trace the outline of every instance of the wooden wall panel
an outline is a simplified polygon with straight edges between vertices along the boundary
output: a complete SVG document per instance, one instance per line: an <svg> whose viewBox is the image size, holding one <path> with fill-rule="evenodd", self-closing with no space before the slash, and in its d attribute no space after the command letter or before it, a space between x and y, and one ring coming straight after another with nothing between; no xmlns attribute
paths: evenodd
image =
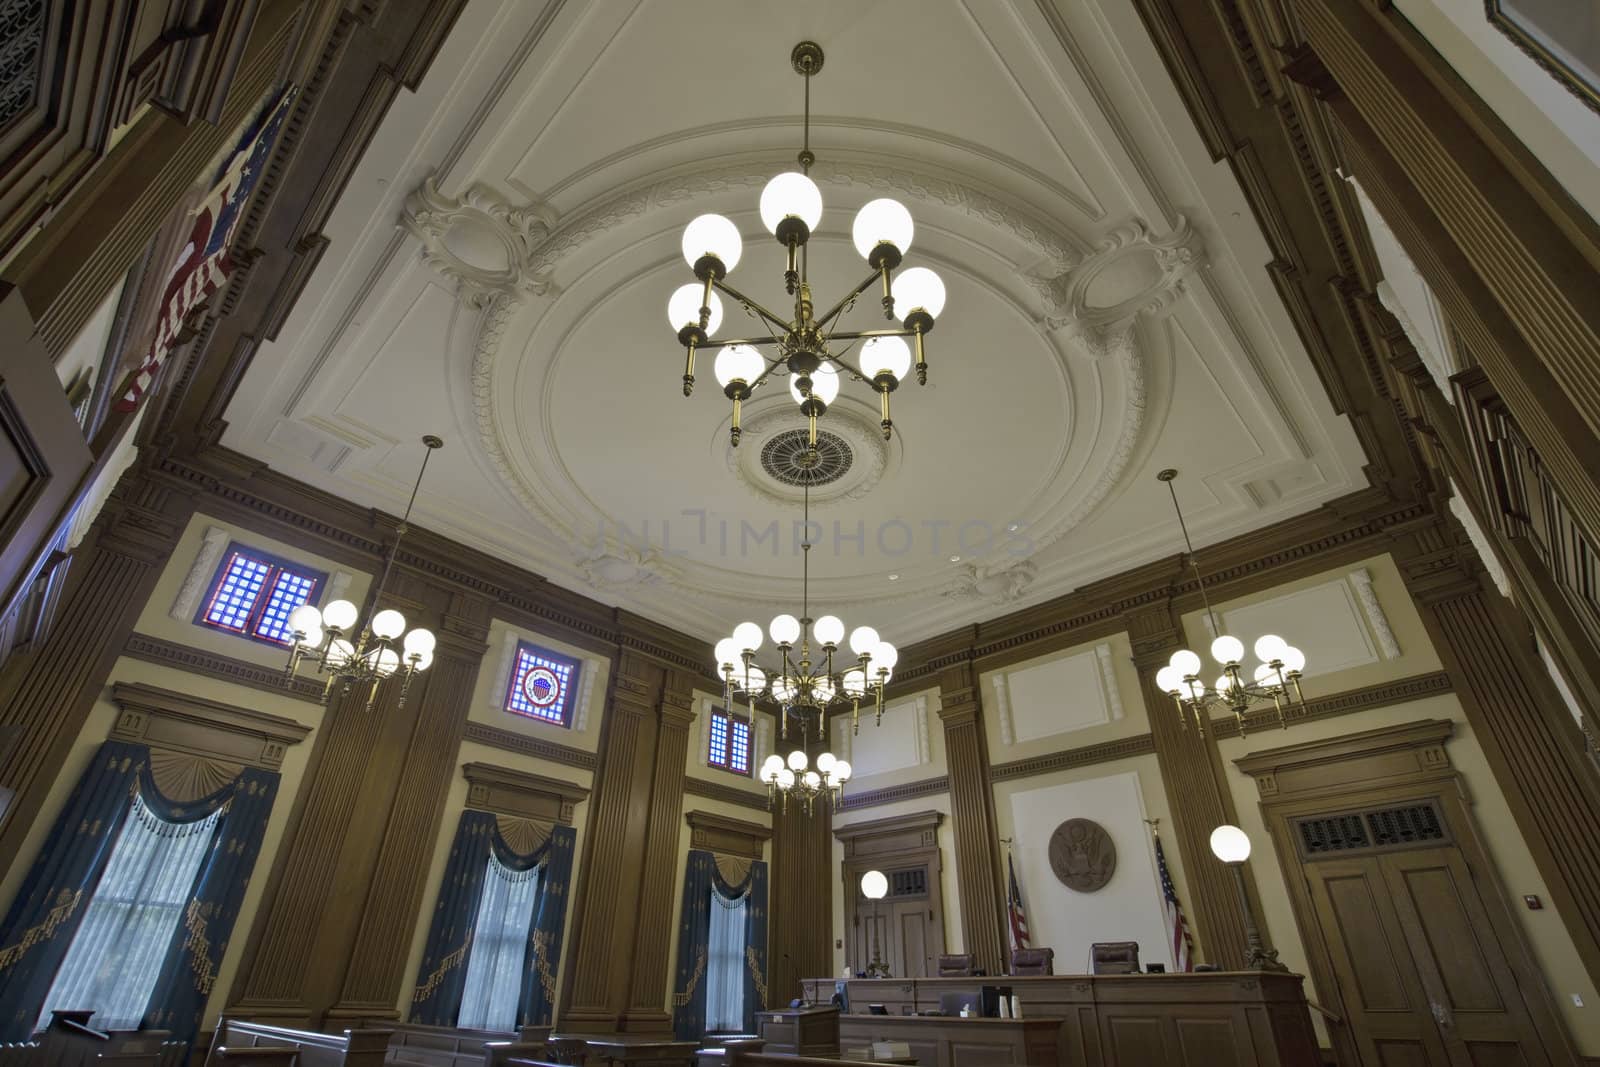
<svg viewBox="0 0 1600 1067"><path fill-rule="evenodd" d="M1005 897L1001 887L998 838L986 738L976 668L970 660L941 673L939 715L944 728L958 892L962 921L962 951L974 955L976 964L992 975L1009 971L1009 940L1005 930Z"/></svg>

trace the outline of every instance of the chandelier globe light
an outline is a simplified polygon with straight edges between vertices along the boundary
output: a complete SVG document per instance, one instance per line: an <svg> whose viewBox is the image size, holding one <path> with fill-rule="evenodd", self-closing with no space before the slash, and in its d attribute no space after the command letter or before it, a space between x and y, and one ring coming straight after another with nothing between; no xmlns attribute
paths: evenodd
<svg viewBox="0 0 1600 1067"><path fill-rule="evenodd" d="M357 635L355 628L360 614L355 603L338 598L320 609L308 603L295 608L288 617L291 645L284 681L292 680L303 663L313 664L317 673L325 676L324 699L332 692L335 683L341 683L340 694L348 694L357 684L368 688L364 706L371 711L381 682L398 675L401 682L396 707L402 707L415 675L432 665L437 636L423 626L409 629L403 613L392 608L377 610ZM384 589L405 532L430 455L444 444L441 438L428 434L421 439L426 448L419 473L371 602L376 606L382 602Z"/></svg>
<svg viewBox="0 0 1600 1067"><path fill-rule="evenodd" d="M866 624L847 632L844 621L832 614L811 617L809 603L809 555L811 540L802 540L802 614L780 613L771 619L765 631L755 621L743 621L712 649L718 674L724 681L724 700L731 709L737 699L746 703L748 721L753 722L755 704L765 700L777 705L781 739L787 740L792 718L804 739L812 733L821 738L830 712L851 709L853 731L859 731L861 704L870 699L881 723L884 691L898 661L898 650ZM834 790L848 778L849 764L842 761L843 777L828 769L834 758L826 753L817 760L821 786ZM768 759L760 777L775 789L798 788L781 773L775 781L767 773L782 770ZM804 752L791 753L788 765L804 786ZM772 643L776 656L769 653L764 666L756 660L767 637ZM804 486L804 530L809 531L809 482ZM819 462L814 450L800 456L802 467ZM795 767L795 755L803 761Z"/></svg>
<svg viewBox="0 0 1600 1067"><path fill-rule="evenodd" d="M682 256L699 281L681 286L669 298L668 319L685 351L683 395L693 394L697 352L709 348L721 349L714 363L714 376L733 406L730 439L735 448L740 443L743 404L775 374L789 377L789 393L808 420L809 444L816 448L818 419L837 398L843 376L868 384L879 396L880 426L886 440L894 435L889 398L915 365L919 385L928 381L924 339L946 306L945 283L928 267L915 267L896 273L915 236L915 221L904 205L888 197L871 200L858 211L851 227L852 243L872 271L820 316L813 305L807 265L807 244L823 218L823 194L807 172L816 159L809 146L810 80L823 67L823 49L808 40L793 48L790 64L805 79L803 146L797 158L800 170L778 173L765 185L758 202L762 223L786 251L784 289L794 300L792 310L780 316L728 284L726 279L742 259L742 237L733 221L718 214L703 214L690 221L682 235ZM884 318L900 325L887 329L843 331L837 325L861 295L879 284ZM723 323L721 294L727 296L771 333L753 337L711 340ZM859 363L846 357L860 342Z"/></svg>
<svg viewBox="0 0 1600 1067"><path fill-rule="evenodd" d="M813 814L818 801L837 807L843 800L843 787L852 775L851 764L826 750L818 755L813 768L805 751L795 748L786 758L775 753L768 756L760 770L760 780L767 784L769 809L776 803L782 810L786 810L789 797L793 794L804 806L806 814Z"/></svg>
<svg viewBox="0 0 1600 1067"><path fill-rule="evenodd" d="M1167 468L1156 475L1168 487L1212 633L1217 635L1210 644L1210 655L1222 672L1209 685L1202 676L1205 669L1201 656L1188 648L1174 652L1167 665L1156 671L1155 685L1173 699L1183 726L1192 718L1197 729L1204 730L1212 706L1226 707L1234 713L1241 736L1245 734L1245 715L1252 705L1272 702L1281 726L1288 727L1287 710L1295 706L1305 707L1300 682L1306 661L1304 653L1276 634L1261 635L1251 647L1258 664L1248 670L1244 667L1245 645L1239 638L1222 633L1208 599L1203 580L1173 484L1179 471Z"/></svg>

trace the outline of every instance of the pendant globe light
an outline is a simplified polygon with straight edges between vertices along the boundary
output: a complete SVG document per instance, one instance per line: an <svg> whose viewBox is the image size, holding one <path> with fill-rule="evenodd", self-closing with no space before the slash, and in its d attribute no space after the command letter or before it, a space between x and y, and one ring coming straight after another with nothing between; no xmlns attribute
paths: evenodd
<svg viewBox="0 0 1600 1067"><path fill-rule="evenodd" d="M330 602L323 610L309 603L296 607L287 620L292 639L289 661L285 672L286 680L292 678L303 663L311 663L325 678L324 699L338 682L343 695L359 684L367 687L365 710L371 710L381 683L398 675L401 684L396 707L402 706L415 675L431 666L437 637L424 627L408 628L403 614L393 608L377 610L352 642L359 613L355 603L341 599ZM426 435L421 439L427 450L372 600L374 606L379 605L401 541L408 528L409 519L430 456L444 441L435 435Z"/></svg>
<svg viewBox="0 0 1600 1067"><path fill-rule="evenodd" d="M736 448L740 440L743 403L775 373L789 376L789 393L808 420L810 445L817 445L817 420L836 398L843 376L866 383L879 395L880 426L886 440L894 433L889 398L915 365L919 385L927 382L925 339L945 307L947 290L937 274L925 266L896 272L915 237L915 224L907 208L891 198L872 199L857 212L851 228L852 242L872 271L820 316L813 305L806 249L823 216L822 192L808 174L815 157L809 147L810 79L823 67L823 51L809 40L793 48L790 64L805 79L803 146L797 158L800 169L776 174L763 189L758 206L763 224L786 251L784 278L786 293L794 298L792 311L778 315L726 283L742 256L742 237L733 221L716 214L699 215L684 228L682 254L698 281L676 288L668 302L668 320L685 350L683 395L693 393L697 352L710 348L721 349L714 363L715 377L733 406L730 439ZM879 284L884 317L900 326L874 330L842 331L836 325L862 294ZM726 295L773 332L761 336L713 340L723 321L721 294ZM845 356L858 342L861 346L855 362Z"/></svg>
<svg viewBox="0 0 1600 1067"><path fill-rule="evenodd" d="M1179 471L1167 468L1156 475L1168 488L1214 639L1209 649L1221 672L1210 685L1201 676L1204 666L1201 657L1190 649L1180 649L1172 655L1168 664L1156 673L1155 684L1173 698L1182 724L1187 725L1190 717L1202 732L1212 707L1223 706L1234 712L1241 737L1245 732L1245 714L1252 705L1271 701L1277 712L1281 726L1288 727L1286 707L1305 706L1300 681L1306 660L1303 653L1276 634L1261 635L1252 646L1258 663L1248 671L1243 665L1245 646L1237 637L1222 633L1211 607L1173 484Z"/></svg>

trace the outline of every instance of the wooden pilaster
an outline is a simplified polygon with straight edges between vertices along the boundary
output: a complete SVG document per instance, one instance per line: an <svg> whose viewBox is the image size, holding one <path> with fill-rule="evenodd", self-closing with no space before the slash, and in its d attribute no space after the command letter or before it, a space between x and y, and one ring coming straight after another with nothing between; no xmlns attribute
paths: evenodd
<svg viewBox="0 0 1600 1067"><path fill-rule="evenodd" d="M1005 931L1005 897L1001 890L998 837L976 669L970 660L940 674L940 716L944 729L964 952L974 955L976 964L991 974L1009 973L1009 943Z"/></svg>

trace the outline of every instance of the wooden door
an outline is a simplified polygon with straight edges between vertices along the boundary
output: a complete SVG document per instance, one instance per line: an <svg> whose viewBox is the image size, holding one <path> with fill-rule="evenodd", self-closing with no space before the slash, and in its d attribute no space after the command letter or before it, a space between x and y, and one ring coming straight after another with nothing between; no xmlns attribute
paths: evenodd
<svg viewBox="0 0 1600 1067"><path fill-rule="evenodd" d="M938 977L936 962L930 952L932 934L930 927L931 914L925 900L897 902L894 906L895 953L892 965L894 975L913 978Z"/></svg>
<svg viewBox="0 0 1600 1067"><path fill-rule="evenodd" d="M1533 1067L1552 1063L1533 1023L1505 951L1459 848L1444 846L1309 863L1306 868L1311 898L1341 991L1346 1015L1363 1062L1378 1065Z"/></svg>
<svg viewBox="0 0 1600 1067"><path fill-rule="evenodd" d="M1507 1067L1550 1063L1474 880L1459 850L1453 847L1400 852L1384 856L1380 864L1410 950L1430 999L1430 1009L1452 1064L1467 1067L1490 1063Z"/></svg>
<svg viewBox="0 0 1600 1067"><path fill-rule="evenodd" d="M1306 865L1306 877L1315 913L1341 991L1345 1015L1363 1063L1388 1067L1425 1067L1446 1062L1443 1042L1433 1019L1427 995L1377 858L1322 861Z"/></svg>

